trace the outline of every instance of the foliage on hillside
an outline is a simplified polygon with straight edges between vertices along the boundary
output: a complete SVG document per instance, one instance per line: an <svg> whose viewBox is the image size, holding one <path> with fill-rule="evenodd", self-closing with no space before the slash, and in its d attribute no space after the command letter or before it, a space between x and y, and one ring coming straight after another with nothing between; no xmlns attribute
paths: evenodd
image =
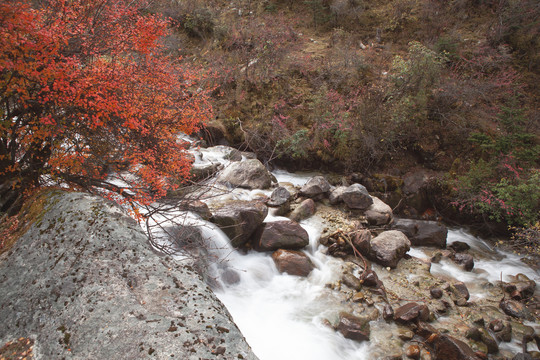
<svg viewBox="0 0 540 360"><path fill-rule="evenodd" d="M512 215L503 208L478 201L485 192L500 200L518 204L521 192L537 188L539 96L540 8L534 0L458 0L446 1L406 0L311 0L305 1L271 0L259 1L239 0L235 2L191 0L182 2L162 0L156 9L175 19L175 42L182 44L185 56L218 72L213 100L216 106L218 119L227 130L227 137L234 145L248 147L264 160L303 167L365 173L380 171L404 172L417 165L449 173L448 185L457 189L451 194L457 205L498 220L524 225L538 219L538 204L530 201L517 210L529 215ZM515 158L520 177L510 177L501 169L508 158ZM490 173L477 176L479 167L487 167ZM520 114L508 117L508 108ZM476 181L484 186L470 185Z"/></svg>

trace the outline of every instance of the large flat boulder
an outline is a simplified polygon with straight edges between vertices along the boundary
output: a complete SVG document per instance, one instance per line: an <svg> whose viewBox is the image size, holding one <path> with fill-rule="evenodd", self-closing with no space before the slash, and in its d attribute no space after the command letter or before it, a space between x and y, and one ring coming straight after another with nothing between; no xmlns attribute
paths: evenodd
<svg viewBox="0 0 540 360"><path fill-rule="evenodd" d="M252 189L266 189L270 187L272 182L272 176L270 173L260 161L256 159L247 159L249 160L234 162L226 167L218 177L218 182L228 183L234 187L238 187Z"/></svg>
<svg viewBox="0 0 540 360"><path fill-rule="evenodd" d="M252 243L254 249L260 251L273 251L281 249L297 250L303 248L309 244L309 236L306 230L299 224L293 221L284 220L282 221L276 221L262 224L253 236Z"/></svg>
<svg viewBox="0 0 540 360"><path fill-rule="evenodd" d="M447 227L440 223L435 221L430 221L407 219L395 219L393 225L394 229L399 230L406 234L413 246L427 246L441 248L445 248L446 246L448 230Z"/></svg>
<svg viewBox="0 0 540 360"><path fill-rule="evenodd" d="M17 241L12 249L0 256L0 344L20 338L34 339L34 354L36 359L139 359L143 358L174 359L257 359L225 308L189 263L176 261L167 256L159 256L150 246L138 223L127 216L112 203L96 197L79 193L56 193L49 195L35 221ZM38 206L42 199L38 199L32 207Z"/></svg>
<svg viewBox="0 0 540 360"><path fill-rule="evenodd" d="M268 214L268 208L263 203L255 201L232 200L221 203L211 209L212 213L211 221L219 226L228 237L234 247L239 247L246 243Z"/></svg>

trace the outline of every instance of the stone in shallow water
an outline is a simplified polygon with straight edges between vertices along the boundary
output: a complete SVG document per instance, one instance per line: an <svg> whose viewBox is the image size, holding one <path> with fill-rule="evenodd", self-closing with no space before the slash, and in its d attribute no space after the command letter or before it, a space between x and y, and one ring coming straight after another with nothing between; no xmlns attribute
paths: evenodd
<svg viewBox="0 0 540 360"><path fill-rule="evenodd" d="M316 209L316 205L314 201L311 199L307 199L303 201L293 210L289 217L292 220L297 222L307 218L311 216L315 213Z"/></svg>
<svg viewBox="0 0 540 360"><path fill-rule="evenodd" d="M358 341L360 342L365 341L369 341L370 331L369 318L360 318L348 313L340 313L340 318L337 330L346 338Z"/></svg>
<svg viewBox="0 0 540 360"><path fill-rule="evenodd" d="M347 188L343 191L342 198L345 203L349 208L354 209L366 210L373 204L373 200L364 186L359 184L353 184Z"/></svg>
<svg viewBox="0 0 540 360"><path fill-rule="evenodd" d="M285 221L276 221L262 224L258 229L254 235L252 241L253 248L258 251L274 251L280 249L286 249L295 250L303 248L309 244L309 236L306 230L299 224L293 221L283 220Z"/></svg>
<svg viewBox="0 0 540 360"><path fill-rule="evenodd" d="M273 191L268 202L268 206L277 207L278 207L286 203L291 199L291 195L289 191L284 187L280 186Z"/></svg>
<svg viewBox="0 0 540 360"><path fill-rule="evenodd" d="M426 305L413 302L404 305L396 309L394 315L394 319L396 322L404 324L416 321L424 321L428 320L429 316L429 310Z"/></svg>
<svg viewBox="0 0 540 360"><path fill-rule="evenodd" d="M396 267L400 259L409 251L411 244L407 237L402 232L395 230L391 230L389 231L384 231L376 237L372 239L370 245L371 245L370 258L376 262L383 266L394 268Z"/></svg>
<svg viewBox="0 0 540 360"><path fill-rule="evenodd" d="M279 272L284 273L288 273L289 275L293 275L305 277L313 270L314 266L308 256L302 252L293 250L289 250L279 249L272 254L272 258Z"/></svg>
<svg viewBox="0 0 540 360"><path fill-rule="evenodd" d="M312 198L317 198L325 196L329 192L331 187L327 180L322 176L315 176L308 181L300 190L300 194L307 197Z"/></svg>

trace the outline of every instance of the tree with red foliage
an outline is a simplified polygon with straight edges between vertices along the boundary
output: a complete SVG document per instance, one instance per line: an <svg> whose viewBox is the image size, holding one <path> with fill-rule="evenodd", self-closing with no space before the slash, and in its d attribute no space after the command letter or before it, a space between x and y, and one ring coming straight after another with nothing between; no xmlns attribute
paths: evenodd
<svg viewBox="0 0 540 360"><path fill-rule="evenodd" d="M199 87L202 76L166 54L160 40L167 32L167 21L148 12L148 2L141 0L41 0L33 7L25 1L2 1L0 8L0 211L13 213L20 205L25 194L45 183L67 185L72 188L107 194L118 199L148 203L160 197L189 175L190 161L178 136L181 132L191 134L211 115L206 95Z"/></svg>

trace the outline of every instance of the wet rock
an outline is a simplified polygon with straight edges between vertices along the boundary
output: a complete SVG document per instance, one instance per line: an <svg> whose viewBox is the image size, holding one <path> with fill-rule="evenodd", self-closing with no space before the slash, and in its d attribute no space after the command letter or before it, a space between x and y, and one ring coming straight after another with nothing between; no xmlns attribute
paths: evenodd
<svg viewBox="0 0 540 360"><path fill-rule="evenodd" d="M457 253L464 252L470 249L470 247L467 243L460 241L455 241L448 245L448 248L451 249Z"/></svg>
<svg viewBox="0 0 540 360"><path fill-rule="evenodd" d="M241 279L240 276L237 271L234 270L229 268L225 268L227 269L224 269L221 275L221 278L224 283L228 285L233 285L239 283Z"/></svg>
<svg viewBox="0 0 540 360"><path fill-rule="evenodd" d="M348 188L345 186L338 186L332 190L329 196L329 200L331 205L336 205L343 202L343 195L344 191Z"/></svg>
<svg viewBox="0 0 540 360"><path fill-rule="evenodd" d="M427 306L423 304L422 305L414 302L403 305L395 310L394 320L399 323L406 324L412 322L420 321L424 321L428 320L429 316L429 310Z"/></svg>
<svg viewBox="0 0 540 360"><path fill-rule="evenodd" d="M380 286L380 281L377 275L374 271L370 270L366 270L362 275L362 282L365 286L372 287L376 287Z"/></svg>
<svg viewBox="0 0 540 360"><path fill-rule="evenodd" d="M324 197L329 192L331 187L327 180L322 176L315 176L308 181L300 190L300 194L310 198L314 198L318 199Z"/></svg>
<svg viewBox="0 0 540 360"><path fill-rule="evenodd" d="M401 326L399 327L398 328L398 336L401 340L406 341L413 339L414 335L415 335L413 331L408 328L408 327Z"/></svg>
<svg viewBox="0 0 540 360"><path fill-rule="evenodd" d="M393 220L392 208L376 197L372 197L373 203L369 206L365 212L366 220L372 225L384 225L389 223Z"/></svg>
<svg viewBox="0 0 540 360"><path fill-rule="evenodd" d="M214 162L216 163L193 164L190 170L191 177L190 179L197 182L214 176L223 166L220 162Z"/></svg>
<svg viewBox="0 0 540 360"><path fill-rule="evenodd" d="M277 268L280 273L287 273L291 275L295 275L305 277L313 270L314 266L308 256L304 253L299 251L279 249L272 254L272 258Z"/></svg>
<svg viewBox="0 0 540 360"><path fill-rule="evenodd" d="M231 151L224 156L224 159L234 162L241 161L242 159L242 154L239 150L232 148L231 147Z"/></svg>
<svg viewBox="0 0 540 360"><path fill-rule="evenodd" d="M493 331L498 341L509 342L512 340L512 327L510 323L504 323L502 320L498 319L494 319L496 320L492 320L489 324L489 329Z"/></svg>
<svg viewBox="0 0 540 360"><path fill-rule="evenodd" d="M518 353L511 359L514 360L533 360L533 357L531 355L524 353Z"/></svg>
<svg viewBox="0 0 540 360"><path fill-rule="evenodd" d="M226 167L218 177L218 181L221 182L227 183L235 187L238 187L252 189L266 189L270 187L272 180L272 176L260 161L255 159L250 159L248 160L239 162L235 162Z"/></svg>
<svg viewBox="0 0 540 360"><path fill-rule="evenodd" d="M262 224L253 236L252 243L254 249L258 251L274 251L280 249L298 250L309 244L309 234L299 224L293 221L283 220L285 221L276 221Z"/></svg>
<svg viewBox="0 0 540 360"><path fill-rule="evenodd" d="M362 284L361 285L360 279L357 278L357 277L350 273L344 273L342 277L342 283L354 290L358 290L360 289Z"/></svg>
<svg viewBox="0 0 540 360"><path fill-rule="evenodd" d="M193 200L189 201L183 201L178 204L178 208L181 210L185 211L189 211L195 213L200 216L203 220L208 220L210 219L212 215L209 208L207 204L199 200Z"/></svg>
<svg viewBox="0 0 540 360"><path fill-rule="evenodd" d="M500 302L500 308L508 315L516 318L534 321L534 317L524 304L513 300L504 300Z"/></svg>
<svg viewBox="0 0 540 360"><path fill-rule="evenodd" d="M289 191L284 187L280 186L273 191L267 204L269 206L274 207L278 207L290 201L291 197L291 195Z"/></svg>
<svg viewBox="0 0 540 360"><path fill-rule="evenodd" d="M445 259L449 258L453 255L451 251L449 250L442 250L440 251L436 251L433 255L430 260L433 263L438 263L442 260L440 259Z"/></svg>
<svg viewBox="0 0 540 360"><path fill-rule="evenodd" d="M211 209L212 213L211 221L219 226L230 239L232 246L239 247L246 243L251 236L262 223L268 212L268 208L264 204L260 202L233 200L218 205L218 207Z"/></svg>
<svg viewBox="0 0 540 360"><path fill-rule="evenodd" d="M462 266L465 271L471 271L474 267L474 260L472 256L473 255L462 253L456 253L453 257L454 262Z"/></svg>
<svg viewBox="0 0 540 360"><path fill-rule="evenodd" d="M372 260L384 266L395 268L402 257L409 251L411 244L409 240L402 232L395 230L381 232L381 234L371 240L370 256Z"/></svg>
<svg viewBox="0 0 540 360"><path fill-rule="evenodd" d="M38 221L28 226L15 245L10 255L0 254L0 276L2 287L0 294L0 339L17 338L31 334L40 359L137 359L146 358L167 359L174 353L176 359L215 359L207 342L194 342L194 334L201 334L201 339L216 338L225 349L221 359L257 359L225 308L194 269L192 260L178 261L168 256L158 256L148 242L147 237L138 224L110 202L88 194L74 193L55 193L48 197ZM181 345L186 342L190 342L189 348Z"/></svg>
<svg viewBox="0 0 540 360"><path fill-rule="evenodd" d="M419 359L420 357L420 347L417 345L408 345L406 349L405 354L408 358L413 359Z"/></svg>
<svg viewBox="0 0 540 360"><path fill-rule="evenodd" d="M366 229L362 229L355 231L351 237L351 242L360 253L367 256L370 253L372 236L370 231Z"/></svg>
<svg viewBox="0 0 540 360"><path fill-rule="evenodd" d="M387 304L386 303L383 309L383 313L382 315L384 320L388 321L394 318L395 313L391 305Z"/></svg>
<svg viewBox="0 0 540 360"><path fill-rule="evenodd" d="M478 360L479 358L475 353L468 345L461 341L450 336L446 335L438 335L433 338L431 342L433 347L434 360Z"/></svg>
<svg viewBox="0 0 540 360"><path fill-rule="evenodd" d="M352 209L356 209L365 210L369 208L373 204L373 200L364 186L359 184L353 184L345 189L342 196L343 200L348 207Z"/></svg>
<svg viewBox="0 0 540 360"><path fill-rule="evenodd" d="M393 228L402 231L410 240L413 246L428 246L440 248L445 248L448 230L444 225L434 221L429 221L406 219L394 219Z"/></svg>
<svg viewBox="0 0 540 360"><path fill-rule="evenodd" d="M457 282L453 284L452 284L447 288L454 297L454 299L457 299L462 298L466 300L469 300L470 296L467 286L462 282Z"/></svg>
<svg viewBox="0 0 540 360"><path fill-rule="evenodd" d="M509 283L504 283L504 290L510 294L514 300L530 299L534 294L536 286L536 282L530 279L525 275L520 273L515 276L515 280Z"/></svg>
<svg viewBox="0 0 540 360"><path fill-rule="evenodd" d="M289 218L294 221L298 222L311 216L316 212L316 206L315 202L311 199L307 199L303 201L293 210L294 211L290 214Z"/></svg>
<svg viewBox="0 0 540 360"><path fill-rule="evenodd" d="M479 328L480 337L480 341L484 343L487 347L487 353L490 354L494 354L499 352L499 348L497 342L485 328Z"/></svg>
<svg viewBox="0 0 540 360"><path fill-rule="evenodd" d="M340 313L340 317L338 327L337 325L337 330L346 338L361 342L364 341L369 341L370 331L369 318L360 318L348 313Z"/></svg>
<svg viewBox="0 0 540 360"><path fill-rule="evenodd" d="M437 287L433 287L435 288L431 288L430 291L431 296L435 299L440 299L443 295L443 290Z"/></svg>

